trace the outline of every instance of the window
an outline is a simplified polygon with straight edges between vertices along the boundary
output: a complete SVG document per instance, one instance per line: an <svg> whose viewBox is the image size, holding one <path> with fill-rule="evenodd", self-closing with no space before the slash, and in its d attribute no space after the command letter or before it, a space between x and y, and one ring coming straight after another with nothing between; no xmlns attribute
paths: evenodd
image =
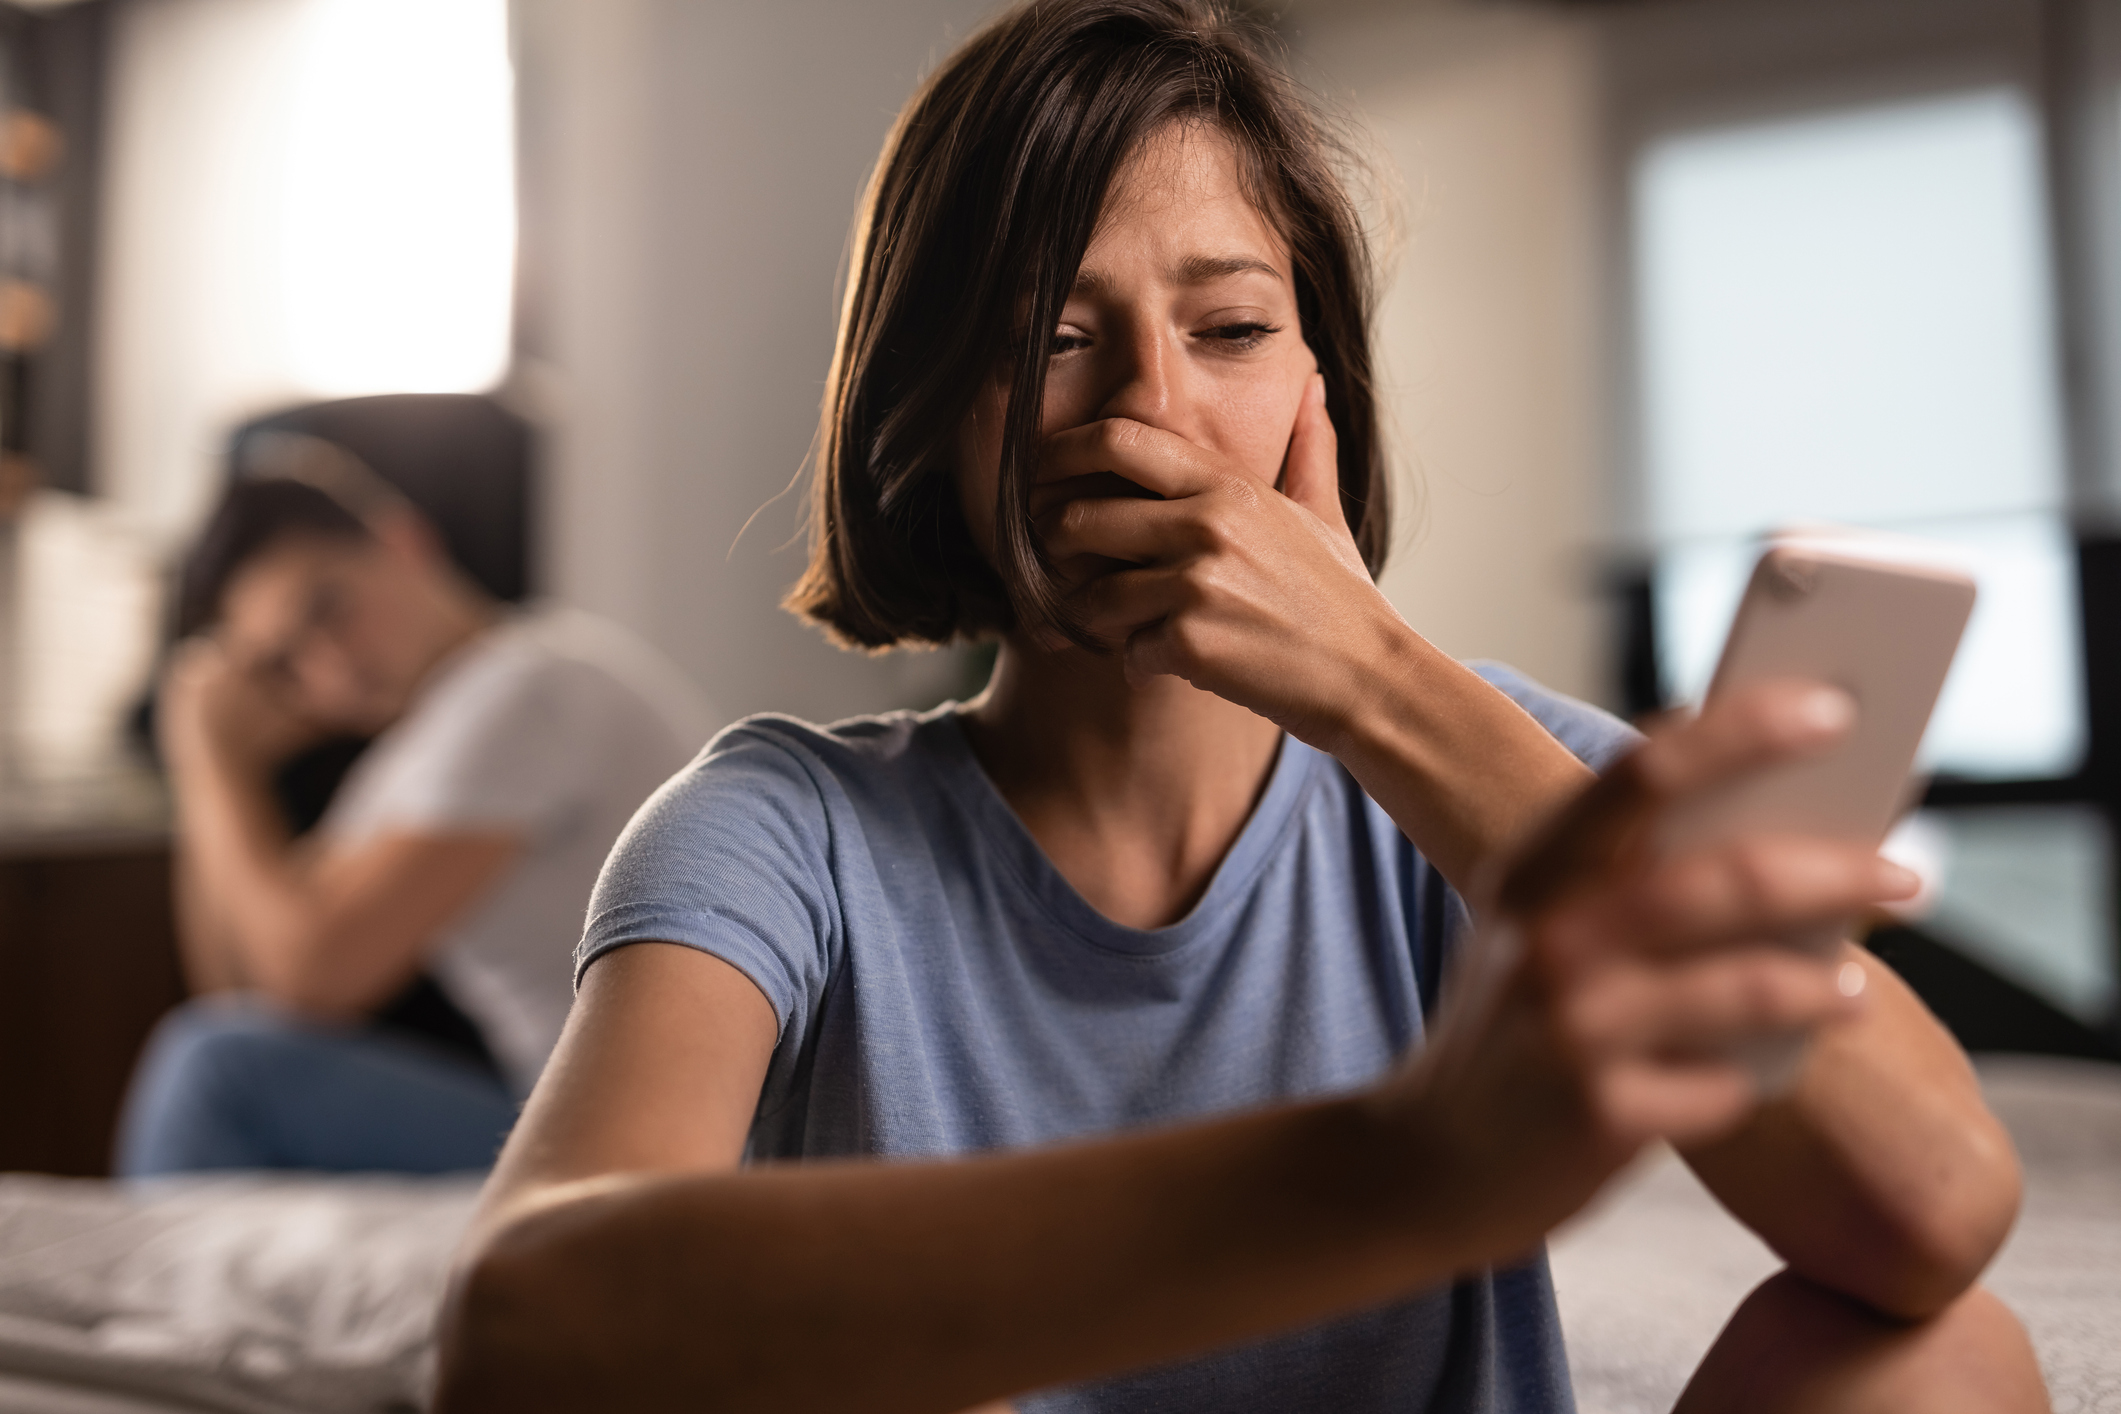
<svg viewBox="0 0 2121 1414"><path fill-rule="evenodd" d="M1625 582L1633 635L1624 669L1635 705L1699 697L1765 531L1834 520L1916 535L1941 545L1977 577L1982 594L1917 765L1936 774L1924 808L1904 829L1941 866L1935 910L1885 950L1949 948L1958 960L1929 974L1933 1004L2000 1045L2110 1056L2121 1042L2121 914L2114 869L2121 801L2121 469L2121 1L1744 0L1729 5L1616 9L1602 23L1609 69L1618 249L1627 272L1622 537L1644 573Z"/></svg>
<svg viewBox="0 0 2121 1414"><path fill-rule="evenodd" d="M1694 698L1705 686L1761 531L1821 519L1907 530L1953 547L1982 585L1980 604L1924 750L1927 767L1977 778L2051 777L2073 772L2084 753L2083 686L2073 547L2062 515L2067 499L2037 121L2017 90L1995 87L1671 135L1644 147L1633 187L1647 521L1658 550L1654 595L1663 684L1670 697Z"/></svg>
<svg viewBox="0 0 2121 1414"><path fill-rule="evenodd" d="M511 79L505 0L310 0L289 113L282 254L289 355L295 382L319 394L474 391L498 382L508 359L515 231Z"/></svg>

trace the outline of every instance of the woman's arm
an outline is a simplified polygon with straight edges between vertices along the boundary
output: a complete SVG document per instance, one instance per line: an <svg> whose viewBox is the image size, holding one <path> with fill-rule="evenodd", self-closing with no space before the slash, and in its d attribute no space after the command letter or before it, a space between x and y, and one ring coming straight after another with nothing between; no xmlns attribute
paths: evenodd
<svg viewBox="0 0 2121 1414"><path fill-rule="evenodd" d="M1836 915L1893 892L1889 870L1861 850L1800 841L1691 861L1693 873L1756 870L1772 887L1684 893L1655 872L1578 890L1527 915L1515 948L1501 946L1416 1063L1369 1094L1056 1148L947 1162L821 1164L734 1171L774 1039L774 1019L762 996L728 965L674 946L622 948L592 967L559 1049L498 1167L448 1309L439 1405L444 1411L662 1408L940 1410L1170 1359L1376 1303L1522 1254L1652 1136L1692 1140L1729 1129L1751 1104L1736 1067L1692 1058L1688 1046L1811 1024L1848 1009L1827 965L1776 949L1730 950L1730 937ZM1691 791L1819 739L1801 717L1770 701L1752 716L1715 718L1657 746Z"/></svg>
<svg viewBox="0 0 2121 1414"><path fill-rule="evenodd" d="M729 965L690 949L643 944L615 952L592 967L557 1054L496 1171L451 1310L439 1407L447 1410L638 1409L943 1409L1200 1350L1444 1279L1460 1261L1418 1225L1398 1221L1417 1182L1369 1105L1343 1101L1059 1149L941 1163L838 1163L735 1170L775 1033L764 998Z"/></svg>
<svg viewBox="0 0 2121 1414"><path fill-rule="evenodd" d="M1386 600L1361 560L1340 506L1336 437L1324 407L1324 381L1314 376L1292 432L1278 492L1178 435L1126 419L1108 419L1050 437L1037 504L1047 551L1057 564L1094 567L1071 597L1089 630L1120 647L1129 674L1173 674L1258 712L1306 742L1339 758L1421 852L1465 895L1478 896L1486 876L1592 781L1593 773L1511 699L1419 636ZM1160 500L1103 495L1097 473L1117 474L1156 493ZM1108 571L1115 559L1138 568Z"/></svg>
<svg viewBox="0 0 2121 1414"><path fill-rule="evenodd" d="M1841 960L1865 970L1869 1003L1858 1015L1820 1030L1793 1091L1764 1106L1736 1133L1683 1151L1709 1188L1802 1275L1895 1316L1918 1319L1940 1311L1970 1286L2001 1244L2017 1211L2021 1176L2008 1135L1986 1107L1971 1067L1953 1039L1890 968L1850 945Z"/></svg>
<svg viewBox="0 0 2121 1414"><path fill-rule="evenodd" d="M1583 790L1590 773L1511 701L1422 640L1393 613L1364 573L1339 508L1330 425L1313 389L1292 436L1280 496L1268 494L1181 439L1139 424L1100 423L1054 438L1057 476L1114 468L1165 499L1078 499L1053 506L1043 520L1055 559L1093 554L1142 566L1088 581L1076 594L1094 628L1122 645L1131 671L1175 673L1278 720L1294 733L1337 756L1451 882L1477 901L1487 896L1490 870ZM1898 1315L1925 1315L1965 1289L2001 1241L2017 1205L2016 1163L1955 1045L1887 970L1870 962L1874 1003L1859 1020L1822 1035L1798 1088L1736 1134L1688 1156L1722 1198L1805 1275ZM1606 850L1598 868L1620 867L1620 854Z"/></svg>

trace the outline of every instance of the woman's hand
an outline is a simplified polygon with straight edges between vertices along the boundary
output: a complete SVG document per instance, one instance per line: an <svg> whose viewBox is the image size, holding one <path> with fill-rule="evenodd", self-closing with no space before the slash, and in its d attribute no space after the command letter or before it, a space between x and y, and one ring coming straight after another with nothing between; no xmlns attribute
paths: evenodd
<svg viewBox="0 0 2121 1414"><path fill-rule="evenodd" d="M1278 490L1183 437L1129 419L1105 419L1049 437L1033 506L1047 552L1071 589L1069 597L1086 629L1121 652L1129 679L1169 673L1253 709L1303 739L1324 746L1354 705L1360 666L1382 636L1411 634L1370 578L1341 510L1335 433L1325 410L1323 378L1314 374L1298 411ZM1115 494L1114 476L1162 498Z"/></svg>
<svg viewBox="0 0 2121 1414"><path fill-rule="evenodd" d="M1826 748L1848 728L1852 709L1837 691L1787 682L1731 696L1695 721L1663 731L1606 775L1527 849L1491 890L1490 925L1463 962L1442 1026L1419 1059L1381 1094L1462 1225L1469 1254L1525 1249L1578 1208L1648 1140L1702 1141L1738 1126L1762 1097L1733 1050L1749 1041L1807 1031L1852 1015L1863 1003L1862 965L1808 956L1773 941L1803 926L1832 922L1913 890L1912 876L1865 848L1815 839L1756 837L1708 850L1662 855L1653 842L1661 815L1763 768Z"/></svg>

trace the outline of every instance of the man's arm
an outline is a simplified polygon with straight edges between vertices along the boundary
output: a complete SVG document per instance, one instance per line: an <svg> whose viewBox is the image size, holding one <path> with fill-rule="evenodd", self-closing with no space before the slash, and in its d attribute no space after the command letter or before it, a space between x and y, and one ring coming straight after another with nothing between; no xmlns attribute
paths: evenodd
<svg viewBox="0 0 2121 1414"><path fill-rule="evenodd" d="M1957 1044L1888 966L1850 945L1845 960L1865 969L1868 1005L1854 1017L1820 1030L1793 1091L1761 1108L1742 1128L1727 1137L1682 1151L1688 1162L1731 1211L1761 1235L1800 1275L1863 1301L1890 1315L1916 1319L1937 1313L1969 1287L2001 1244L2017 1211L2021 1175L2009 1138L1983 1101L1974 1073Z"/></svg>
<svg viewBox="0 0 2121 1414"><path fill-rule="evenodd" d="M210 657L195 655L175 667L165 697L165 745L176 787L179 858L177 883L187 969L195 985L214 990L244 986L299 1012L335 1019L363 1015L408 983L437 933L492 887L521 851L521 839L510 831L406 832L344 850L307 851L292 840L268 785L270 765L288 734L266 724L261 704L242 700L248 687Z"/></svg>

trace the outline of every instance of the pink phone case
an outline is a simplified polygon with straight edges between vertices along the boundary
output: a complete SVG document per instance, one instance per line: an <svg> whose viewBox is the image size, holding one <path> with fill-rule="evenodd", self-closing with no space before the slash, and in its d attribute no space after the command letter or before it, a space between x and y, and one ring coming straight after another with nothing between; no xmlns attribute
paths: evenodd
<svg viewBox="0 0 2121 1414"><path fill-rule="evenodd" d="M1748 833L1822 836L1877 846L1906 805L1914 759L1975 600L1973 580L1953 570L1867 553L1863 538L1791 540L1771 547L1756 565L1707 695L1710 701L1742 685L1772 679L1822 680L1846 690L1858 705L1858 720L1847 738L1827 755L1773 769L1692 804L1666 819L1663 847L1673 851L1706 847ZM1770 1091L1786 1085L1802 1056L1802 1043L1777 1041L1748 1052L1756 1076ZM1787 938L1790 945L1825 956L1848 934L1844 922Z"/></svg>

